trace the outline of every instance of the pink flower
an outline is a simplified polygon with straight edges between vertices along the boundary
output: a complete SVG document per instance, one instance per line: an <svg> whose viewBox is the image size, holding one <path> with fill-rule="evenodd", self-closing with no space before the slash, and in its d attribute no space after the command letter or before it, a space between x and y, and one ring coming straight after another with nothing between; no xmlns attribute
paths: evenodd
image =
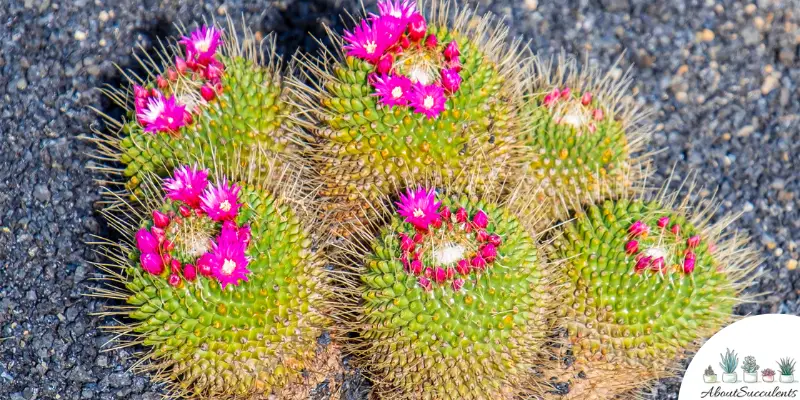
<svg viewBox="0 0 800 400"><path fill-rule="evenodd" d="M391 16L400 19L405 25L416 12L416 0L380 0L377 5L379 12L381 16Z"/></svg>
<svg viewBox="0 0 800 400"><path fill-rule="evenodd" d="M693 272L695 268L696 262L696 257L694 253L692 252L687 252L684 259L683 268L684 273L689 274Z"/></svg>
<svg viewBox="0 0 800 400"><path fill-rule="evenodd" d="M184 36L179 43L186 45L187 58L192 59L200 64L207 64L210 60L214 58L217 49L221 42L221 32L214 27L203 26L194 31L188 36Z"/></svg>
<svg viewBox="0 0 800 400"><path fill-rule="evenodd" d="M412 87L410 98L409 99L410 103L416 113L420 113L426 115L428 119L436 117L443 111L445 110L445 104L446 100L443 88L436 85L424 85L418 82Z"/></svg>
<svg viewBox="0 0 800 400"><path fill-rule="evenodd" d="M438 45L438 39L436 35L432 34L431 34L426 37L425 42L425 46L430 49L435 49Z"/></svg>
<svg viewBox="0 0 800 400"><path fill-rule="evenodd" d="M494 245L490 244L485 244L487 245L482 246L479 251L482 258L486 260L488 264L495 261L497 255L497 251Z"/></svg>
<svg viewBox="0 0 800 400"><path fill-rule="evenodd" d="M643 256L638 259L636 265L635 264L635 269L637 272L645 269L650 265L652 258L648 256Z"/></svg>
<svg viewBox="0 0 800 400"><path fill-rule="evenodd" d="M167 98L162 94L158 92L157 96L150 97L142 107L137 107L136 111L137 119L144 128L145 132L176 132L186 124L186 116L188 113L184 105L179 104L174 96Z"/></svg>
<svg viewBox="0 0 800 400"><path fill-rule="evenodd" d="M177 287L181 284L181 280L180 276L175 273L174 273L172 274L171 274L168 280L169 285L174 286L172 287Z"/></svg>
<svg viewBox="0 0 800 400"><path fill-rule="evenodd" d="M400 234L400 247L402 251L407 252L411 252L415 249L415 244L413 240L408 236L404 234Z"/></svg>
<svg viewBox="0 0 800 400"><path fill-rule="evenodd" d="M476 240L479 242L484 242L488 241L489 235L485 230L478 230L476 233Z"/></svg>
<svg viewBox="0 0 800 400"><path fill-rule="evenodd" d="M170 262L170 268L173 273L177 273L181 272L183 266L181 265L180 261L176 259L172 259Z"/></svg>
<svg viewBox="0 0 800 400"><path fill-rule="evenodd" d="M208 85L203 85L200 89L200 93L202 98L206 101L210 101L214 99L216 96L216 92L213 87L212 87Z"/></svg>
<svg viewBox="0 0 800 400"><path fill-rule="evenodd" d="M141 253L158 253L158 242L157 238L146 229L142 228L143 229L138 230L135 236L137 247Z"/></svg>
<svg viewBox="0 0 800 400"><path fill-rule="evenodd" d="M438 283L443 283L446 279L446 272L443 268L439 267L436 267L434 273L434 281Z"/></svg>
<svg viewBox="0 0 800 400"><path fill-rule="evenodd" d="M674 224L671 228L671 232L676 235L678 235L679 234L681 229L680 225L676 224Z"/></svg>
<svg viewBox="0 0 800 400"><path fill-rule="evenodd" d="M153 210L153 219L155 226L159 227L160 228L164 228L169 225L170 221L169 217L165 214L158 210Z"/></svg>
<svg viewBox="0 0 800 400"><path fill-rule="evenodd" d="M425 190L424 188L420 187L415 190L407 189L406 194L400 194L400 201L395 204L398 206L398 215L405 217L406 222L410 223L419 229L427 229L430 224L439 217L438 210L441 205L441 202L436 202L434 189Z"/></svg>
<svg viewBox="0 0 800 400"><path fill-rule="evenodd" d="M700 242L700 236L696 235L687 239L687 246L690 248L694 248L698 246Z"/></svg>
<svg viewBox="0 0 800 400"><path fill-rule="evenodd" d="M400 19L387 15L372 19L372 25L366 20L362 21L360 26L356 26L352 32L345 30L344 39L348 44L343 47L349 56L360 58L376 65L387 49L396 43L405 28Z"/></svg>
<svg viewBox="0 0 800 400"><path fill-rule="evenodd" d="M177 201L181 201L194 208L199 206L201 195L208 185L208 171L203 169L198 169L197 163L191 167L186 165L176 168L172 178L165 179L163 185L169 199Z"/></svg>
<svg viewBox="0 0 800 400"><path fill-rule="evenodd" d="M588 92L585 92L581 98L581 101L582 105L586 106L590 104L592 101L592 97L593 99L592 93Z"/></svg>
<svg viewBox="0 0 800 400"><path fill-rule="evenodd" d="M646 224L639 220L637 220L630 226L628 230L629 234L635 237L635 236L639 236L645 234L649 231L649 227Z"/></svg>
<svg viewBox="0 0 800 400"><path fill-rule="evenodd" d="M458 291L462 288L464 284L464 280L460 278L456 278L452 283L452 288L454 291Z"/></svg>
<svg viewBox="0 0 800 400"><path fill-rule="evenodd" d="M495 234L491 234L489 237L488 242L496 246L500 246L502 243L502 239L499 235Z"/></svg>
<svg viewBox="0 0 800 400"><path fill-rule="evenodd" d="M569 98L571 93L571 90L567 87L566 87L561 91L560 95L560 99L565 100Z"/></svg>
<svg viewBox="0 0 800 400"><path fill-rule="evenodd" d="M183 205L179 207L179 212L183 217L187 217L187 218L191 216L192 212L190 208L184 205Z"/></svg>
<svg viewBox="0 0 800 400"><path fill-rule="evenodd" d="M411 272L415 275L418 275L422 273L423 265L421 261L417 259L413 259L410 264L410 268Z"/></svg>
<svg viewBox="0 0 800 400"><path fill-rule="evenodd" d="M467 211L462 207L461 207L459 208L458 208L455 215L456 215L456 219L458 223L463 223L467 221L468 217Z"/></svg>
<svg viewBox="0 0 800 400"><path fill-rule="evenodd" d="M456 270L459 274L464 275L468 275L470 271L470 266L468 261L464 259L462 259L457 262Z"/></svg>
<svg viewBox="0 0 800 400"><path fill-rule="evenodd" d="M651 270L656 271L663 271L665 267L665 261L663 257L660 257L653 259L651 264L650 266Z"/></svg>
<svg viewBox="0 0 800 400"><path fill-rule="evenodd" d="M668 217L661 217L663 218L659 218L657 222L657 226L660 228L664 228L669 224L670 218Z"/></svg>
<svg viewBox="0 0 800 400"><path fill-rule="evenodd" d="M639 249L639 245L637 240L631 240L626 243L625 248L626 253L631 254L631 255L637 253Z"/></svg>
<svg viewBox="0 0 800 400"><path fill-rule="evenodd" d="M176 55L175 60L175 67L178 73L181 75L185 74L187 70L187 65L186 61L182 58Z"/></svg>
<svg viewBox="0 0 800 400"><path fill-rule="evenodd" d="M160 275L164 270L164 266L163 261L159 255L154 253L145 253L140 256L140 263L143 269L149 273L153 275Z"/></svg>
<svg viewBox="0 0 800 400"><path fill-rule="evenodd" d="M446 63L447 67L458 73L460 73L462 69L462 65L460 59L458 58L454 58Z"/></svg>
<svg viewBox="0 0 800 400"><path fill-rule="evenodd" d="M388 74L391 72L394 62L394 56L390 53L384 55L380 60L376 66L376 70L377 74L382 75Z"/></svg>
<svg viewBox="0 0 800 400"><path fill-rule="evenodd" d="M460 56L460 53L459 48L457 42L453 39L446 47L443 53L445 57L448 61L452 60Z"/></svg>
<svg viewBox="0 0 800 400"><path fill-rule="evenodd" d="M191 264L186 264L183 270L183 274L186 279L191 282L195 280L197 276L197 272L195 266Z"/></svg>
<svg viewBox="0 0 800 400"><path fill-rule="evenodd" d="M134 85L134 103L136 111L145 109L147 106L147 102L149 97L149 91L143 87L138 85Z"/></svg>
<svg viewBox="0 0 800 400"><path fill-rule="evenodd" d="M445 206L441 208L440 215L443 221L449 222L451 218L451 210L447 207Z"/></svg>
<svg viewBox="0 0 800 400"><path fill-rule="evenodd" d="M237 185L229 185L225 179L216 186L209 185L200 197L201 202L200 207L210 218L216 221L220 221L229 220L235 218L240 207L238 200L240 189Z"/></svg>
<svg viewBox="0 0 800 400"><path fill-rule="evenodd" d="M380 101L381 103L390 107L397 106L403 106L408 105L411 88L411 81L406 77L401 75L397 76L391 76L377 77L374 84L376 91L375 95L380 97Z"/></svg>
<svg viewBox="0 0 800 400"><path fill-rule="evenodd" d="M453 69L441 69L441 83L444 89L449 93L453 93L457 92L460 88L461 83L462 79L459 73Z"/></svg>
<svg viewBox="0 0 800 400"><path fill-rule="evenodd" d="M219 238L218 243L213 243L212 250L213 259L211 264L212 274L219 282L223 289L229 284L238 285L240 280L248 281L247 274L251 273L247 268L249 261L245 254L246 245L242 241Z"/></svg>
<svg viewBox="0 0 800 400"><path fill-rule="evenodd" d="M416 42L424 38L426 34L427 28L427 24L425 19L420 13L415 13L409 18L408 25L408 32L409 39Z"/></svg>
<svg viewBox="0 0 800 400"><path fill-rule="evenodd" d="M600 121L604 119L604 112L600 109L598 108L593 111L593 117L595 121Z"/></svg>
<svg viewBox="0 0 800 400"><path fill-rule="evenodd" d="M164 229L153 226L152 228L151 226L151 231L152 235L156 238L159 244L164 243L166 238L166 234L164 230Z"/></svg>
<svg viewBox="0 0 800 400"><path fill-rule="evenodd" d="M212 267L216 262L214 255L210 253L204 253L197 261L196 265L199 273L204 276L212 276Z"/></svg>
<svg viewBox="0 0 800 400"><path fill-rule="evenodd" d="M423 290L429 291L432 289L432 285L430 280L428 278L424 277L419 277L418 280L419 285L425 289Z"/></svg>
<svg viewBox="0 0 800 400"><path fill-rule="evenodd" d="M484 270L487 264L486 260L479 254L478 254L471 259L470 263L475 269L480 270Z"/></svg>
<svg viewBox="0 0 800 400"><path fill-rule="evenodd" d="M484 229L488 226L488 217L486 213L482 210L479 210L473 217L472 221L475 226L479 228Z"/></svg>

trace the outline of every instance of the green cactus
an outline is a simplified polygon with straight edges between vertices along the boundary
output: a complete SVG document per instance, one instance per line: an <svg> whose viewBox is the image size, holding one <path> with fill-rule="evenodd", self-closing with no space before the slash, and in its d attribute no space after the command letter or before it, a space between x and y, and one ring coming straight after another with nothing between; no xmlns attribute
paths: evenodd
<svg viewBox="0 0 800 400"><path fill-rule="evenodd" d="M105 241L102 250L113 263L97 265L105 272L109 287L97 289L97 295L126 301L124 306L111 306L107 314L127 317L135 322L107 327L119 335L122 347L141 343L149 348L140 365L141 369L152 372L156 380L165 382L170 395L177 397L247 398L267 395L301 379L301 372L314 362L317 339L328 322L328 284L319 251L312 248L312 234L317 230L302 205L293 200L292 185L273 176L262 179L252 178L240 182L241 191L219 179L217 185L205 184L203 171L195 168L176 169L175 178L165 182L167 199L153 176L146 176L137 204L118 204L103 212L124 237L121 242Z"/></svg>
<svg viewBox="0 0 800 400"><path fill-rule="evenodd" d="M125 181L124 188L133 195L141 195L140 185L144 176L151 172L165 177L175 166L199 160L207 165L220 160L234 162L234 155L249 160L251 154L259 154L261 163L278 162L286 164L295 161L303 147L302 130L298 129L285 117L292 111L283 73L292 74L275 54L275 37L270 37L264 56L258 42L248 30L240 42L233 25L229 20L227 33L223 33L211 66L198 66L196 61L191 61L192 53L184 43L164 48L154 59L171 60L174 55L177 61L164 61L167 65L159 67L149 55L139 63L149 72L145 80L129 73L125 75L133 87L129 90L105 89L106 94L120 106L127 110L127 114L120 122L102 113L111 132L95 131L92 139L97 145L97 158L109 164L98 168L104 173L119 176ZM184 123L169 130L145 131L145 124L137 113L147 108L148 100L159 97L155 90L167 99L174 95L177 104L184 107L187 111ZM218 33L222 28L213 26Z"/></svg>
<svg viewBox="0 0 800 400"><path fill-rule="evenodd" d="M676 360L695 350L699 342L711 336L732 319L733 307L743 300L739 295L752 279L748 274L758 265L751 251L743 247L745 239L723 232L730 219L710 226L708 222L712 204L690 213L688 200L676 204L673 197L658 197L654 200L633 196L586 206L553 242L555 256L566 261L557 279L563 287L562 301L558 311L561 325L567 330L569 346L576 360L571 366L551 371L550 375L570 381L573 385L569 398L608 398L647 383L653 379L668 376Z"/></svg>
<svg viewBox="0 0 800 400"><path fill-rule="evenodd" d="M610 72L604 75L595 68L587 65L581 72L574 59L563 57L547 61L537 59L533 64L525 109L534 127L525 137L526 151L524 161L528 169L527 177L530 182L543 188L538 195L546 217L550 220L565 220L570 210L589 200L619 195L642 181L646 175L646 156L640 154L649 140L652 132L642 121L646 115L627 93L631 80L624 74L617 77Z"/></svg>
<svg viewBox="0 0 800 400"><path fill-rule="evenodd" d="M319 84L312 86L294 79L304 111L298 121L318 137L316 150L322 184L321 193L327 200L334 220L342 222L363 217L363 206L412 182L423 179L452 184L476 180L480 183L500 182L514 175L504 167L518 157L520 132L528 125L521 118L523 58L517 42L506 44L507 29L494 24L490 16L477 17L468 9L451 11L448 2L434 0L426 7L427 23L426 37L415 40L412 25L386 52L384 58L391 57L389 77L409 80L412 89L403 90L395 88L397 95L409 96L417 83L431 87L450 87L440 79L440 71L457 67L462 80L455 91L444 91L446 101L441 112L427 115L410 105L387 105L377 88L381 67L360 58L329 50L322 51L318 58L304 56L301 61L309 78ZM340 48L350 42L329 31L333 42ZM403 11L415 7L416 0L403 2ZM460 55L453 56L446 48L456 46ZM388 34L379 31L378 38Z"/></svg>
<svg viewBox="0 0 800 400"><path fill-rule="evenodd" d="M439 196L443 204L435 203L432 191L411 191L402 201L412 209L405 220L399 215L387 215L388 223L378 232L367 233L354 239L349 253L356 258L344 266L342 287L355 287L352 297L356 302L343 308L355 310L355 318L349 321L347 334L358 334L359 338L348 342L352 353L360 356L361 364L374 379L377 394L399 399L482 399L502 395L505 399L523 386L530 368L536 363L552 321L547 310L552 301L547 296L547 273L535 240L526 229L530 214L516 212L501 205L472 196ZM407 222L411 215L419 216L426 213L428 228ZM360 250L364 239L371 243L367 252Z"/></svg>

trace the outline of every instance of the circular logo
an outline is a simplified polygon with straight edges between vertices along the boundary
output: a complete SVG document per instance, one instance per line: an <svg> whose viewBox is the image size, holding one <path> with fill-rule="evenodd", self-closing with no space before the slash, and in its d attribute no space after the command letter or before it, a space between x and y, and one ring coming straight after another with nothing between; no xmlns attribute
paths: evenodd
<svg viewBox="0 0 800 400"><path fill-rule="evenodd" d="M706 342L693 358L683 379L678 400L715 399L735 398L740 399L777 399L800 398L800 320L799 316L769 314L744 318L723 329Z"/></svg>

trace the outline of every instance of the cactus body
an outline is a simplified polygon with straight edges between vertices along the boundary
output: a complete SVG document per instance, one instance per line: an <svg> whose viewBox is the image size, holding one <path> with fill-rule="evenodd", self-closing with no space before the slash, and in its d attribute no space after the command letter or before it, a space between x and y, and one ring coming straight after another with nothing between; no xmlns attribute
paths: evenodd
<svg viewBox="0 0 800 400"><path fill-rule="evenodd" d="M258 183L246 184L237 192L235 185L209 184L201 202L192 201L184 194L175 195L177 178L167 185L168 198L163 200L163 192L149 188L140 197L142 207L132 207L130 213L142 208L149 212L134 229L125 232L130 241L108 250L116 250L119 270L106 270L125 286L116 290L128 303L117 311L138 322L116 328L122 335L151 348L142 367L155 372L155 379L166 381L172 395L229 398L260 398L299 380L301 372L314 361L317 338L327 323L325 299L327 288L319 253L311 247L313 227L288 199Z"/></svg>
<svg viewBox="0 0 800 400"><path fill-rule="evenodd" d="M297 138L300 134L286 118L291 111L284 82L282 62L273 54L274 43L267 50L266 56L262 57L251 34L247 31L241 45L229 23L229 33L220 37L221 43L210 66L192 65L192 53L187 46L173 46L163 51L162 59L171 60L173 55L177 61L158 69L147 63L141 63L148 70L149 78L140 88L136 79L129 79L134 85L133 93L125 91L109 91L109 97L129 111L122 121L105 118L110 126L118 131L110 133L95 132L100 157L121 163L120 174L125 178L125 189L134 195L141 195L140 185L144 176L151 173L164 177L177 165L199 161L209 166L219 160L227 161L221 165L231 165L251 159L251 154L258 154L264 170L267 163L292 163L303 146ZM162 96L168 99L174 96L175 102L186 109L185 120L170 130L147 131L141 115L147 112L148 101Z"/></svg>
<svg viewBox="0 0 800 400"><path fill-rule="evenodd" d="M647 126L640 124L644 114L625 91L631 83L627 75L616 78L609 73L602 77L595 68L588 66L580 73L575 61L562 56L556 61L534 63L526 110L534 126L523 141L526 146L525 162L529 170L527 176L531 184L542 185L538 200L543 203L546 216L553 220L565 220L570 210L593 199L619 195L636 186L645 176L645 160L638 153L643 150L651 134Z"/></svg>
<svg viewBox="0 0 800 400"><path fill-rule="evenodd" d="M396 215L372 240L369 253L363 255L359 287L355 294L360 299L358 315L351 328L361 335L350 350L362 356L363 365L375 378L377 392L392 398L461 399L511 398L536 358L548 329L546 279L536 242L513 212L495 204L465 197L444 197L439 211L438 204L427 210L436 213L426 230ZM409 215L420 215L419 209L412 208Z"/></svg>
<svg viewBox="0 0 800 400"><path fill-rule="evenodd" d="M503 44L504 30L491 28L492 23L489 17L478 18L466 10L451 16L447 5L434 1L427 10L427 27L422 38L414 40L412 24L399 41L386 51L384 58L391 57L390 72L381 74L381 64L348 55L336 60L324 53L317 59L306 59L304 64L320 82L319 88L298 84L311 120L301 121L319 137L319 170L323 185L321 192L330 202L336 219L344 221L359 215L364 204L395 192L409 183L425 179L454 184L501 182L510 176L504 166L517 157L518 137L525 124L521 120L521 67L516 45L510 47ZM441 112L425 113L425 100L414 107L413 96L417 84L438 91L444 87ZM412 103L393 104L392 94L412 96ZM391 79L402 79L412 86L407 91L390 85ZM423 97L436 107L440 105L438 97ZM339 37L332 33L334 43L345 44ZM459 76L452 82L450 76L455 70ZM457 47L458 55L450 54Z"/></svg>
<svg viewBox="0 0 800 400"><path fill-rule="evenodd" d="M564 233L554 240L555 256L566 261L558 279L564 286L563 301L558 311L560 323L568 332L568 342L576 359L573 365L549 372L554 377L571 381L573 387L568 398L608 398L648 383L653 379L668 376L675 362L731 320L733 307L741 301L736 298L747 283L747 274L755 265L741 239L722 235L722 225L707 226L707 209L694 214L664 199L648 200L623 198L588 206L564 227Z"/></svg>

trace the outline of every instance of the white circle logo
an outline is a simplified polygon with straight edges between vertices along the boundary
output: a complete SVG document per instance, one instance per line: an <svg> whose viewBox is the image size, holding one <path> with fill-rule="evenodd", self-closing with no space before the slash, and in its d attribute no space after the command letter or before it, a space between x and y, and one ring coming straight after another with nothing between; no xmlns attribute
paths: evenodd
<svg viewBox="0 0 800 400"><path fill-rule="evenodd" d="M717 399L735 398L740 399L779 399L800 398L800 317L788 315L767 314L745 318L723 329L706 342L693 358L683 379L678 400Z"/></svg>

